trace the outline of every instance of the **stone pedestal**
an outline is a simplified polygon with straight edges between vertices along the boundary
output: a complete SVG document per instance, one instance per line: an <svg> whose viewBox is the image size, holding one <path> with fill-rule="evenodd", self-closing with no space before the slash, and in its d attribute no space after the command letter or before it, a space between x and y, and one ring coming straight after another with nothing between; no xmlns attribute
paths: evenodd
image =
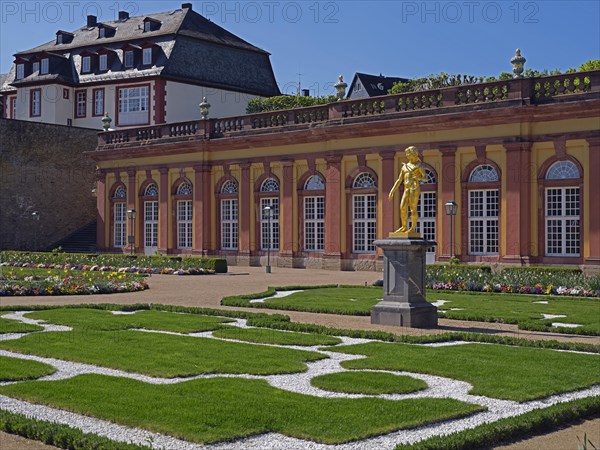
<svg viewBox="0 0 600 450"><path fill-rule="evenodd" d="M416 328L435 328L438 322L437 308L425 300L425 266L426 248L433 246L435 242L412 238L389 238L373 242L378 246L382 248L384 253L384 299L371 310L371 323Z"/></svg>

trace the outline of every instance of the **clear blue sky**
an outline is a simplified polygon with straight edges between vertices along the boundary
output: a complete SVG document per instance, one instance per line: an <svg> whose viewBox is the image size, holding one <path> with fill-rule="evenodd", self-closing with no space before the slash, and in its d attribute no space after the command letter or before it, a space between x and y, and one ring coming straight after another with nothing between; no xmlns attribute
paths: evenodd
<svg viewBox="0 0 600 450"><path fill-rule="evenodd" d="M490 76L512 70L509 61L518 46L527 59L526 68L548 69L576 67L590 59L600 59L600 1L487 1L483 0L435 1L297 1L259 0L234 2L214 1L192 1L194 9L243 39L270 52L275 75L282 91L295 92L300 74L302 87L311 89L313 95L330 94L337 75L343 74L348 83L356 71L411 78L441 72ZM0 72L8 72L15 53L54 39L57 29L72 31L84 25L86 14L98 15L100 21L114 20L119 9L128 10L133 16L178 9L182 1L14 1L0 0Z"/></svg>

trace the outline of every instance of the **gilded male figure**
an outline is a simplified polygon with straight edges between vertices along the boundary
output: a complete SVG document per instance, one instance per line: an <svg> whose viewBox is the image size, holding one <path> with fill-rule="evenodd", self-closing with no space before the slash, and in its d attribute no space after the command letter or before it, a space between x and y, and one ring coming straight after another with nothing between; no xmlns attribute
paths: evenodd
<svg viewBox="0 0 600 450"><path fill-rule="evenodd" d="M403 164L399 176L389 194L389 200L391 201L395 193L399 188L402 183L404 183L404 191L400 205L400 213L402 226L394 233L407 233L416 232L416 226L418 217L417 208L420 196L420 182L427 181L427 176L421 165L421 163L416 146L409 146L405 151L408 162ZM411 215L411 225L409 229L408 225L408 219L409 207Z"/></svg>

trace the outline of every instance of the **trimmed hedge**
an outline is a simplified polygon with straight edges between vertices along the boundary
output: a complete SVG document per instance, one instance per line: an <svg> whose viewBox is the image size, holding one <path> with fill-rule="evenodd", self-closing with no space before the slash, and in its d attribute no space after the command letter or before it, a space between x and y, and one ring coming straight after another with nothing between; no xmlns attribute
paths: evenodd
<svg viewBox="0 0 600 450"><path fill-rule="evenodd" d="M518 416L507 418L491 423L481 425L477 427L448 435L433 437L414 444L398 445L394 450L437 450L441 449L448 450L475 450L493 448L501 444L505 444L534 433L538 434L550 432L563 427L567 424L576 423L583 419L599 417L600 413L600 397L591 397L558 404L542 409L532 411ZM578 442L572 443L574 449Z"/></svg>
<svg viewBox="0 0 600 450"><path fill-rule="evenodd" d="M78 429L66 425L45 421L39 420L22 415L0 410L0 430L26 438L43 442L45 444L68 450L150 450L151 447L127 443L113 441L107 438L90 433L85 433Z"/></svg>
<svg viewBox="0 0 600 450"><path fill-rule="evenodd" d="M147 268L164 269L162 268L185 269L195 268L213 270L217 273L227 273L228 268L226 260L222 258L210 258L190 256L135 255L119 254L92 254L48 252L33 252L1 251L0 256L0 262L11 262L41 264L65 264L98 266L127 267L133 266Z"/></svg>

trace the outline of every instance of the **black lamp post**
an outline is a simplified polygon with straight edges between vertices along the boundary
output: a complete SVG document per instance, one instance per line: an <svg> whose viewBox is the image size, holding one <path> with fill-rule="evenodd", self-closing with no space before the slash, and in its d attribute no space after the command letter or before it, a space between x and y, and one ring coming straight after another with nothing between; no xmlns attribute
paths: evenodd
<svg viewBox="0 0 600 450"><path fill-rule="evenodd" d="M40 215L39 211L36 211L32 212L32 218L35 222L34 227L35 227L34 232L34 247L35 251L39 251L39 245L38 241L39 237Z"/></svg>
<svg viewBox="0 0 600 450"><path fill-rule="evenodd" d="M450 217L450 260L453 256L453 219L457 212L458 204L453 200L448 202L444 205L446 214Z"/></svg>
<svg viewBox="0 0 600 450"><path fill-rule="evenodd" d="M135 251L135 230L134 230L136 214L136 210L135 209L131 209L127 211L129 222L130 220L130 225L128 238L128 242L130 246L130 253L133 255Z"/></svg>
<svg viewBox="0 0 600 450"><path fill-rule="evenodd" d="M268 231L267 236L268 234L267 249L267 258L266 273L271 273L270 257L271 243L271 234L272 232L271 225L272 209L270 205L266 205L263 210L266 215L268 219Z"/></svg>

